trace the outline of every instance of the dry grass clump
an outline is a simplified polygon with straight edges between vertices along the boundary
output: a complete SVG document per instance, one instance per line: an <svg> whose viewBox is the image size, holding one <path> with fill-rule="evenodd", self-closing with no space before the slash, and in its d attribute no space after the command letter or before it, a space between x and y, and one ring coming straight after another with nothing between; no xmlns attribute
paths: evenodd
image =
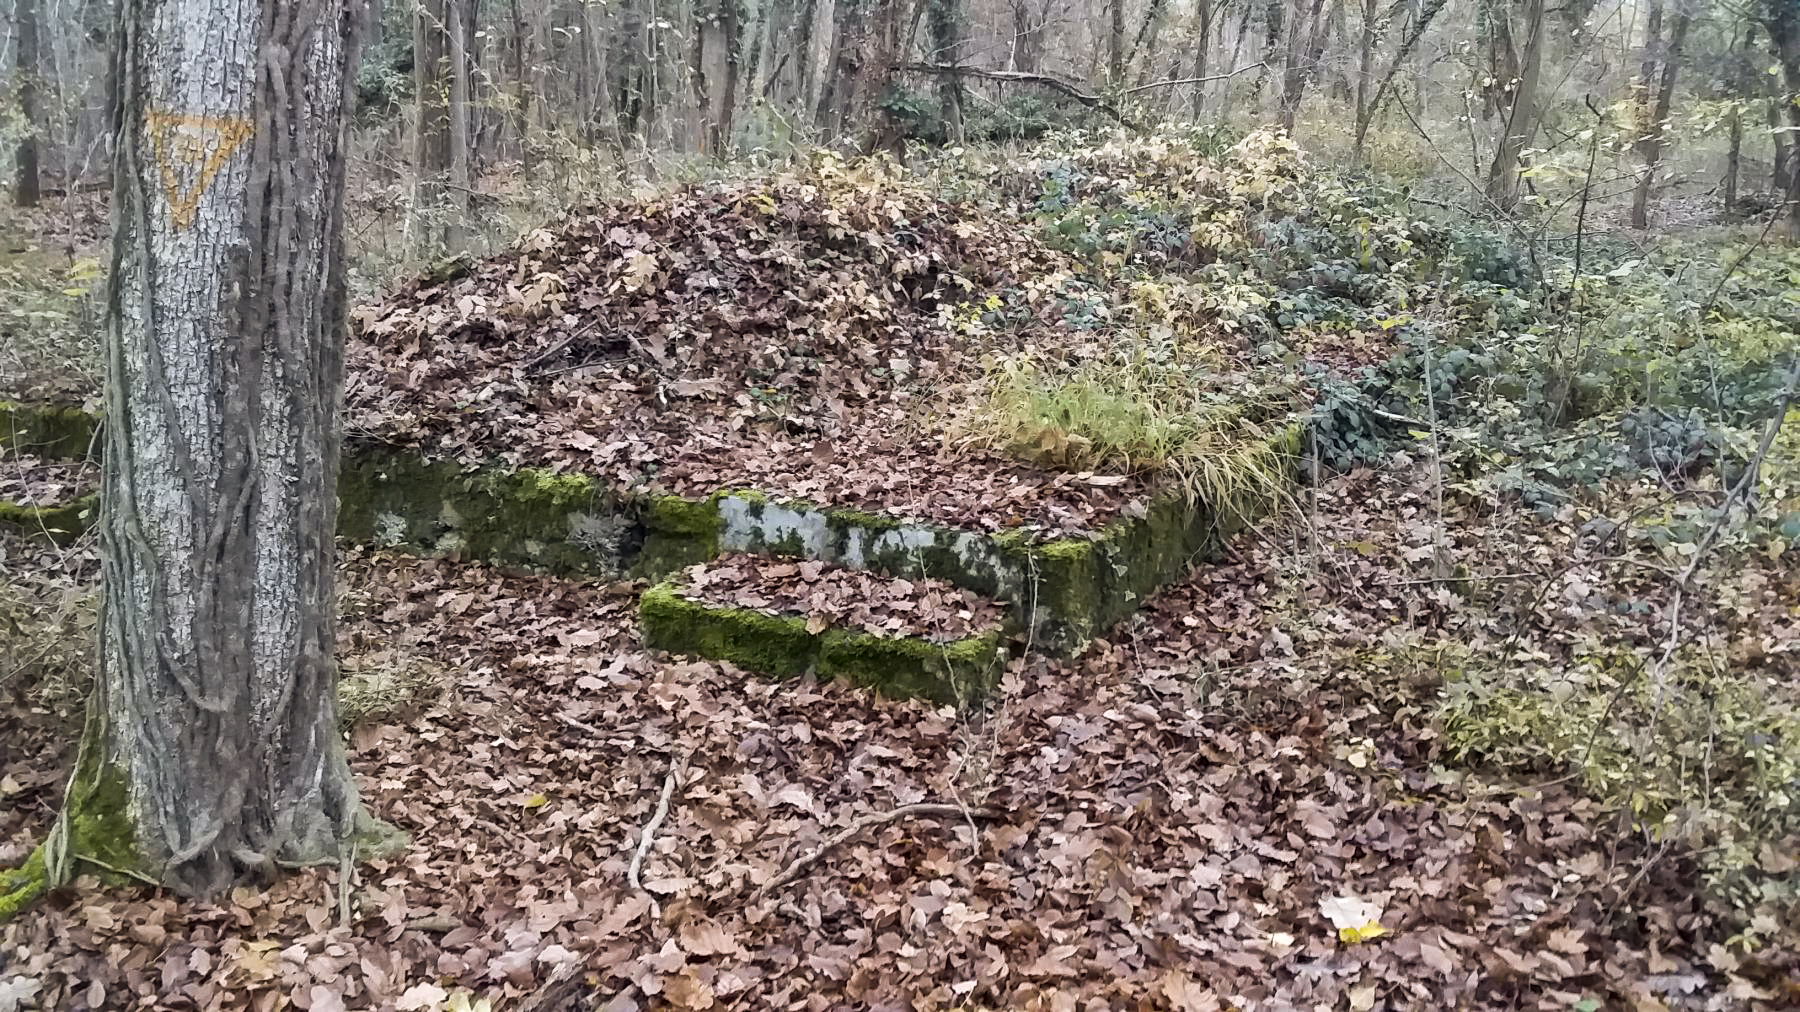
<svg viewBox="0 0 1800 1012"><path fill-rule="evenodd" d="M1051 470L1153 476L1182 491L1192 501L1227 509L1286 502L1291 496L1296 461L1275 438L1286 417L1253 421L1240 392L1229 392L1203 382L1190 367L1145 356L1088 359L1072 366L1028 354L997 359L989 368L982 397L951 425L952 437L972 444L1002 450Z"/></svg>
<svg viewBox="0 0 1800 1012"><path fill-rule="evenodd" d="M395 649L339 657L338 709L340 725L346 729L372 721L402 719L420 710L438 697L450 683L449 672L437 662Z"/></svg>

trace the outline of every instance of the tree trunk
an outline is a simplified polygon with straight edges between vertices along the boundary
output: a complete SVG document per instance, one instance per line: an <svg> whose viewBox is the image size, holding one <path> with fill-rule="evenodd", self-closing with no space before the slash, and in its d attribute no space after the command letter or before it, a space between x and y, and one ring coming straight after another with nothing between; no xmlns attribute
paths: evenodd
<svg viewBox="0 0 1800 1012"><path fill-rule="evenodd" d="M1257 109L1262 109L1263 93L1270 77L1280 62L1286 0L1269 0L1263 7L1264 39L1262 68L1257 75L1252 97ZM1246 5L1246 20L1251 8Z"/></svg>
<svg viewBox="0 0 1800 1012"><path fill-rule="evenodd" d="M1723 184L1723 213L1727 220L1736 218L1738 189L1741 169L1741 155L1743 132L1742 107L1734 98L1728 112L1728 148L1726 172Z"/></svg>
<svg viewBox="0 0 1800 1012"><path fill-rule="evenodd" d="M1376 21L1378 14L1378 0L1363 0L1360 12L1360 29L1358 39L1358 55L1354 88L1354 124L1359 128L1358 135L1360 140L1362 126L1369 119L1369 104L1370 90L1374 84L1373 75L1374 52L1378 34ZM1358 143L1353 152L1353 163L1360 163L1362 146Z"/></svg>
<svg viewBox="0 0 1800 1012"><path fill-rule="evenodd" d="M1529 0L1527 7L1528 33L1518 79L1510 90L1501 133L1489 169L1486 186L1487 194L1499 207L1509 210L1516 205L1520 178L1522 153L1535 135L1537 127L1537 90L1540 72L1543 43L1544 0Z"/></svg>
<svg viewBox="0 0 1800 1012"><path fill-rule="evenodd" d="M1795 101L1793 96L1800 96L1800 5L1790 0L1765 0L1768 9L1764 24L1770 36L1771 45L1782 68L1788 100L1780 103L1786 110L1791 136L1785 145L1780 144L1778 132L1777 163L1786 205L1782 234L1787 241L1800 244L1800 101Z"/></svg>
<svg viewBox="0 0 1800 1012"><path fill-rule="evenodd" d="M966 0L925 0L932 53L926 62L959 68L962 62L967 20ZM965 143L964 107L965 99L962 75L954 70L941 78L939 85L940 107L946 143L959 145Z"/></svg>
<svg viewBox="0 0 1800 1012"><path fill-rule="evenodd" d="M15 63L17 78L17 97L23 129L15 150L15 172L14 203L21 207L36 206L40 199L40 174L37 131L39 63L38 0L18 0L16 8L17 38L15 48Z"/></svg>
<svg viewBox="0 0 1800 1012"><path fill-rule="evenodd" d="M474 175L471 163L473 130L471 122L472 62L468 47L475 30L475 0L449 0L451 33L449 41L450 67L450 95L448 113L450 141L449 176L451 204L458 212L458 217L445 228L445 246L452 251L461 251L467 244L467 225L471 219L469 211Z"/></svg>
<svg viewBox="0 0 1800 1012"><path fill-rule="evenodd" d="M415 167L418 177L414 203L415 229L419 243L429 254L460 250L465 242L464 226L469 219L467 201L466 124L465 120L467 77L459 69L464 48L461 41L461 0L422 0L414 15Z"/></svg>
<svg viewBox="0 0 1800 1012"><path fill-rule="evenodd" d="M1193 44L1193 72L1191 76L1196 79L1191 97L1191 118L1197 124L1203 114L1206 84L1201 80L1207 76L1214 14L1213 0L1196 0L1195 25Z"/></svg>
<svg viewBox="0 0 1800 1012"><path fill-rule="evenodd" d="M1282 90L1279 99L1279 124L1289 135L1293 133L1299 108L1303 100L1305 91L1322 57L1326 39L1327 19L1322 16L1324 0L1310 0L1310 4L1297 9L1304 15L1291 24L1283 76Z"/></svg>
<svg viewBox="0 0 1800 1012"><path fill-rule="evenodd" d="M1108 0L1108 10L1109 24L1107 42L1107 88L1116 90L1123 86L1126 29L1125 25L1124 0Z"/></svg>
<svg viewBox="0 0 1800 1012"><path fill-rule="evenodd" d="M1631 226L1642 231L1648 227L1648 202L1662 154L1662 142L1670 110L1677 71L1691 17L1684 12L1676 16L1666 47L1656 58L1660 63L1660 75L1655 100L1638 147L1644 165L1635 192L1631 215ZM1660 3L1653 11L1653 17L1661 14Z"/></svg>
<svg viewBox="0 0 1800 1012"><path fill-rule="evenodd" d="M1125 61L1126 68L1137 68L1133 78L1138 85L1146 84L1154 71L1156 54L1158 49L1168 0L1150 0L1144 17Z"/></svg>
<svg viewBox="0 0 1800 1012"><path fill-rule="evenodd" d="M103 570L99 671L78 767L57 834L75 853L103 842L96 826L123 813L136 868L182 893L205 894L276 867L346 861L373 851L375 826L360 804L337 731L332 584L346 292L341 236L349 85L359 11L352 0L298 4L273 0L223 7L198 0L122 0L115 49L114 235L105 346L105 446L101 518Z"/></svg>
<svg viewBox="0 0 1800 1012"><path fill-rule="evenodd" d="M697 29L693 79L695 97L703 116L702 153L722 159L727 151L737 97L740 57L742 13L739 0L713 0L696 10Z"/></svg>
<svg viewBox="0 0 1800 1012"><path fill-rule="evenodd" d="M893 126L879 105L892 80L904 10L900 0L842 0L837 7L830 62L818 108L817 122L828 143L855 137L855 147L865 151L891 146L897 139Z"/></svg>

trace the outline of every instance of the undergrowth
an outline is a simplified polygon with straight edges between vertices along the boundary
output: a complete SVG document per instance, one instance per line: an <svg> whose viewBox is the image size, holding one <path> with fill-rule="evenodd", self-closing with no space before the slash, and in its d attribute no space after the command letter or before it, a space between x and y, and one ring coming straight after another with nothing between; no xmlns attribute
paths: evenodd
<svg viewBox="0 0 1800 1012"><path fill-rule="evenodd" d="M1211 389L1188 367L1145 357L1088 359L1069 369L1032 353L997 359L988 372L983 398L961 421L956 432L971 443L1004 450L1049 469L1071 472L1151 476L1184 494L1190 501L1226 505L1287 501L1293 479L1294 459L1271 441L1276 425L1286 421L1285 414L1254 420L1240 394Z"/></svg>
<svg viewBox="0 0 1800 1012"><path fill-rule="evenodd" d="M1735 670L1697 648L1688 648L1659 678L1641 653L1615 649L1587 652L1566 665L1497 669L1472 664L1446 686L1446 737L1459 757L1531 774L1566 772L1620 814L1622 829L1655 844L1674 843L1696 854L1708 892L1746 913L1766 906L1791 907L1800 897L1794 846L1800 839L1800 692L1767 672Z"/></svg>

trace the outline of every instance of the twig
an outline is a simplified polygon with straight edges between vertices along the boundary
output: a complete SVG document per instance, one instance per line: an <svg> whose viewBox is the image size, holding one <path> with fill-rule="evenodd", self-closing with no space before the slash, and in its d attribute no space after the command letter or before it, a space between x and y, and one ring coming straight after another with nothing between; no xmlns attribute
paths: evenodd
<svg viewBox="0 0 1800 1012"><path fill-rule="evenodd" d="M1157 88L1206 83L1229 79L1248 71L1264 67L1265 62L1258 62L1223 74L1179 79L1156 81L1124 89L1118 93L1123 96Z"/></svg>
<svg viewBox="0 0 1800 1012"><path fill-rule="evenodd" d="M599 321L601 317L595 316L568 334L565 338L523 364L521 369L531 369L561 351L578 338L594 327Z"/></svg>
<svg viewBox="0 0 1800 1012"><path fill-rule="evenodd" d="M998 818L1001 813L992 809L968 809L961 805L938 803L916 803L898 807L889 811L863 816L810 851L795 859L776 876L757 890L753 898L758 899L793 882L808 868L822 858L828 852L864 830L913 816L981 818Z"/></svg>
<svg viewBox="0 0 1800 1012"><path fill-rule="evenodd" d="M603 737L602 732L596 727L561 713L556 713L557 719L572 728L597 737Z"/></svg>
<svg viewBox="0 0 1800 1012"><path fill-rule="evenodd" d="M910 63L897 68L903 72L921 73L934 75L967 76L995 81L1042 85L1058 92L1087 107L1101 110L1123 125L1137 127L1105 97L1085 91L1077 83L1049 74L1020 71L996 70L969 66L922 63Z"/></svg>
<svg viewBox="0 0 1800 1012"><path fill-rule="evenodd" d="M1429 428L1431 423L1408 416L1387 411L1372 405L1367 408L1369 414L1388 421L1400 424L1404 424L1419 428Z"/></svg>
<svg viewBox="0 0 1800 1012"><path fill-rule="evenodd" d="M651 818L641 832L640 839L628 868L628 881L634 890L642 890L640 876L642 864L650 849L657 831L668 815L672 794L680 778L686 760L681 760L673 763L665 779L658 805Z"/></svg>

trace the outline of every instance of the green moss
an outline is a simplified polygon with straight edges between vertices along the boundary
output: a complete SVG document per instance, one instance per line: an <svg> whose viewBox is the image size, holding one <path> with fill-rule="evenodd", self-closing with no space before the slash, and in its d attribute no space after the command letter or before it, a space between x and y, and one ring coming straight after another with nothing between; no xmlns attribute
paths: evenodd
<svg viewBox="0 0 1800 1012"><path fill-rule="evenodd" d="M807 631L804 619L772 616L746 609L714 608L682 597L674 585L665 583L649 588L640 599L640 618L647 647L727 661L740 667L777 678L795 677L812 670L817 658L819 639Z"/></svg>
<svg viewBox="0 0 1800 1012"><path fill-rule="evenodd" d="M826 677L842 677L895 698L926 697L942 703L963 705L981 698L997 680L999 633L943 644L912 638L885 637L849 630L829 629L817 634L808 632L805 619L795 616L773 616L754 610L711 606L682 597L677 584L665 583L651 587L640 599L640 618L647 647L730 662L741 668L777 678L790 678L813 670Z"/></svg>
<svg viewBox="0 0 1800 1012"><path fill-rule="evenodd" d="M21 867L0 872L0 922L4 922L28 907L46 890L48 884L43 855L42 846L35 849L28 859Z"/></svg>
<svg viewBox="0 0 1800 1012"><path fill-rule="evenodd" d="M36 406L0 401L0 446L45 457L60 458L84 458L93 447L100 422L98 418L76 407L60 406Z"/></svg>
<svg viewBox="0 0 1800 1012"><path fill-rule="evenodd" d="M822 637L818 668L820 675L845 678L856 684L871 688L890 698L927 698L945 705L965 706L982 699L999 679L998 632L947 643L934 643L923 639L886 637L846 630L828 630Z"/></svg>
<svg viewBox="0 0 1800 1012"><path fill-rule="evenodd" d="M72 806L70 814L70 847L74 867L79 868L83 861L115 878L121 873L143 873L143 863L137 847L135 831L129 812L129 795L124 773L116 765L99 759L100 749L96 744L84 749L89 756L76 771L70 796L80 799Z"/></svg>
<svg viewBox="0 0 1800 1012"><path fill-rule="evenodd" d="M841 542L852 530L861 530L868 538L874 538L903 526L902 522L893 517L844 509L827 511L827 525L834 538Z"/></svg>
<svg viewBox="0 0 1800 1012"><path fill-rule="evenodd" d="M717 504L721 496L716 494L701 500L691 500L675 495L660 495L653 497L645 511L645 521L653 532L671 535L685 535L702 538L717 538L724 523Z"/></svg>
<svg viewBox="0 0 1800 1012"><path fill-rule="evenodd" d="M709 561L719 554L719 542L723 526L719 505L722 494L715 494L704 499L692 500L676 495L658 495L650 498L642 513L645 530L644 542L630 571L632 575L657 580L675 573L689 566Z"/></svg>
<svg viewBox="0 0 1800 1012"><path fill-rule="evenodd" d="M98 494L91 494L72 503L50 506L32 506L16 503L0 502L0 525L16 528L29 537L38 537L60 546L71 544L97 523L100 499Z"/></svg>
<svg viewBox="0 0 1800 1012"><path fill-rule="evenodd" d="M625 529L631 526L624 507L608 489L590 477L529 468L512 471L489 469L466 470L454 461L428 461L416 450L383 446L358 446L345 454L339 481L339 535L354 541L400 546L420 553L475 558L494 563L569 575L616 574L625 548Z"/></svg>

